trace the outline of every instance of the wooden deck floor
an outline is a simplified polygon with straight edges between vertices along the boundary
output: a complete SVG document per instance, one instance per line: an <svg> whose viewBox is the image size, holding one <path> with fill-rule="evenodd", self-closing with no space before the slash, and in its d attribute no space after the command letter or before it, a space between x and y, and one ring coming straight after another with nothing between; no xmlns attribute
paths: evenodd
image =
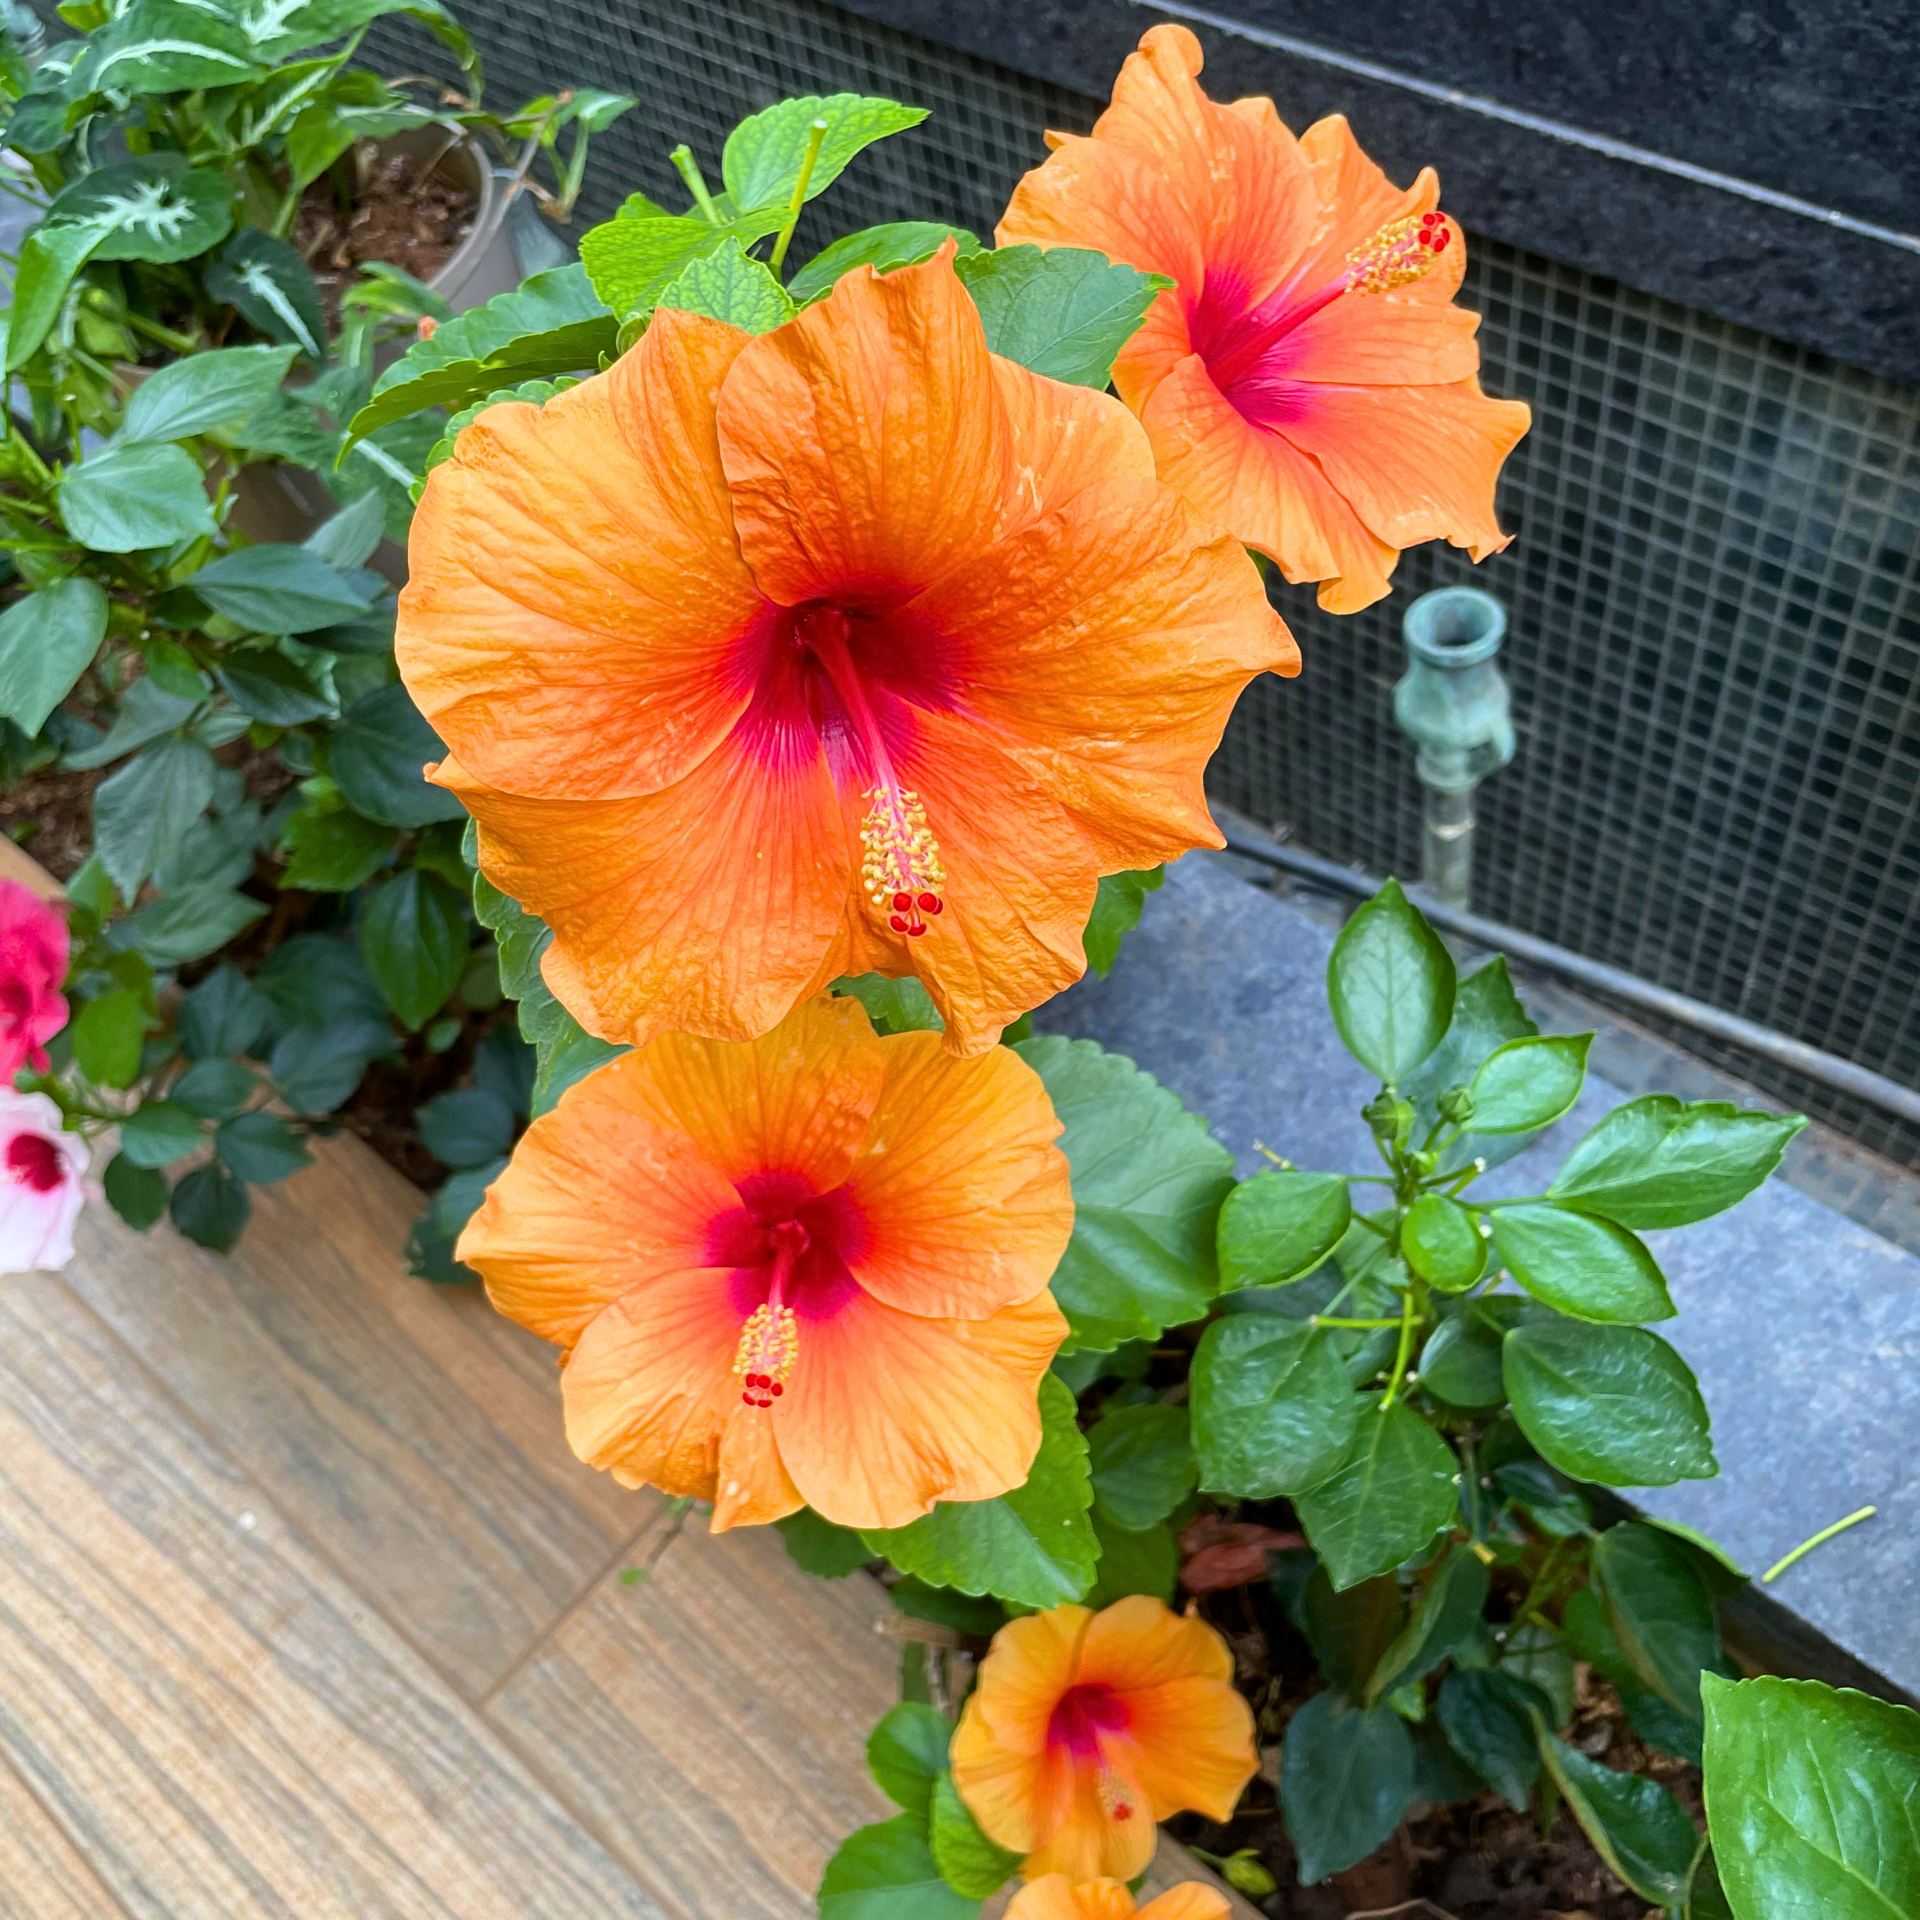
<svg viewBox="0 0 1920 1920"><path fill-rule="evenodd" d="M772 1532L661 1534L662 1506L576 1464L561 1438L552 1352L491 1312L476 1290L433 1288L406 1275L398 1253L418 1195L355 1140L340 1138L295 1180L261 1192L242 1249L223 1261L160 1229L144 1240L91 1209L71 1273L0 1280L0 1916L5 1920L243 1920L807 1920L824 1860L849 1828L891 1812L864 1775L863 1738L894 1696L895 1646L876 1629L891 1609L867 1577L827 1584L797 1574ZM1199 1877L1193 1863L1164 1842L1154 1879ZM650 1576L632 1586L619 1575L659 1551Z"/></svg>

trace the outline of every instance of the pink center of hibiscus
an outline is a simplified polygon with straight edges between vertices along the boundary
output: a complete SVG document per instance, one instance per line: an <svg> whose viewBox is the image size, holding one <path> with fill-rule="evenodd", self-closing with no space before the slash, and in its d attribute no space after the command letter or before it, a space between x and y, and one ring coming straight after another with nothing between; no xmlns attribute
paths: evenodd
<svg viewBox="0 0 1920 1920"><path fill-rule="evenodd" d="M1446 215L1433 211L1390 220L1347 256L1343 271L1323 287L1308 289L1288 280L1249 310L1234 295L1234 289L1209 283L1190 319L1193 347L1204 359L1215 386L1245 417L1259 425L1282 426L1298 404L1297 383L1283 377L1290 363L1283 343L1297 328L1342 297L1376 295L1415 282L1431 271L1451 243L1452 231Z"/></svg>
<svg viewBox="0 0 1920 1920"><path fill-rule="evenodd" d="M893 932L918 939L944 908L945 869L922 800L896 771L896 758L913 739L915 711L951 709L958 675L955 647L929 623L897 601L848 598L769 609L744 637L735 664L754 689L742 730L772 768L823 745L837 777L854 784L867 807L861 825L863 887Z"/></svg>
<svg viewBox="0 0 1920 1920"><path fill-rule="evenodd" d="M707 1231L707 1257L712 1265L731 1269L732 1299L744 1317L732 1371L742 1380L742 1404L766 1410L781 1396L799 1358L802 1323L829 1318L859 1290L849 1268L868 1245L869 1233L859 1206L845 1187L820 1194L802 1174L769 1170L735 1182L742 1205L717 1217Z"/></svg>
<svg viewBox="0 0 1920 1920"><path fill-rule="evenodd" d="M1113 1688L1098 1682L1071 1686L1056 1703L1048 1723L1048 1744L1065 1751L1078 1767L1092 1766L1096 1772L1096 1786L1103 1810L1115 1821L1124 1822L1132 1818L1135 1810L1132 1795L1123 1776L1107 1761L1102 1737L1125 1732L1132 1719L1123 1697Z"/></svg>
<svg viewBox="0 0 1920 1920"><path fill-rule="evenodd" d="M64 1170L58 1147L53 1140L39 1133L23 1131L13 1136L6 1145L5 1158L8 1174L18 1183L37 1193L51 1192L62 1184Z"/></svg>

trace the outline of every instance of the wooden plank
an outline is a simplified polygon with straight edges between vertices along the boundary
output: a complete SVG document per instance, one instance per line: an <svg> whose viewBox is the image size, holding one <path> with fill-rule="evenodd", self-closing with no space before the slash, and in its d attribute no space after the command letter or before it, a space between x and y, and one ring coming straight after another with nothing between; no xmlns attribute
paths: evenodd
<svg viewBox="0 0 1920 1920"><path fill-rule="evenodd" d="M112 1900L70 1841L5 1763L0 1761L0 1920L124 1920L124 1909Z"/></svg>
<svg viewBox="0 0 1920 1920"><path fill-rule="evenodd" d="M852 1829L896 1812L866 1774L863 1746L873 1725L897 1699L898 1644L877 1630L893 1613L878 1583L863 1575L829 1583L798 1572L771 1529L745 1529L713 1538L697 1522L686 1527L639 1586L607 1580L486 1709L527 1758L589 1818L676 1920L813 1920L813 1893L830 1854ZM1165 1838L1154 1867L1169 1883L1212 1876ZM1258 1920L1254 1909L1238 1902L1234 1913Z"/></svg>
<svg viewBox="0 0 1920 1920"><path fill-rule="evenodd" d="M584 1915L661 1920L658 1908L441 1679L317 1556L242 1472L181 1418L121 1346L55 1276L38 1275L0 1288L0 1745L133 1920L581 1920Z"/></svg>
<svg viewBox="0 0 1920 1920"><path fill-rule="evenodd" d="M237 1251L222 1259L189 1244L164 1224L142 1239L97 1207L84 1216L70 1282L225 1447L265 1484L281 1509L470 1696L478 1699L563 1614L660 1507L575 1461L562 1435L554 1351L493 1312L477 1288L437 1288L407 1274L400 1255L420 1194L353 1137L315 1142L316 1164L287 1182L254 1190L254 1216Z"/></svg>

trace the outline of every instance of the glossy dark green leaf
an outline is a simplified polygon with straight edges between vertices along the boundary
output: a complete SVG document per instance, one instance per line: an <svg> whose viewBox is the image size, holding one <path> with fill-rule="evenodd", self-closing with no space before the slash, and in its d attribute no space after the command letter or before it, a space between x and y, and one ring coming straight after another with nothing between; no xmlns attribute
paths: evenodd
<svg viewBox="0 0 1920 1920"><path fill-rule="evenodd" d="M169 1196L167 1180L160 1171L131 1160L123 1150L109 1162L103 1177L103 1194L118 1216L136 1231L145 1232L167 1212Z"/></svg>
<svg viewBox="0 0 1920 1920"><path fill-rule="evenodd" d="M280 882L283 887L326 892L350 892L358 889L391 859L395 846L395 828L368 820L337 802L330 806L308 805L289 819L281 844L289 858Z"/></svg>
<svg viewBox="0 0 1920 1920"><path fill-rule="evenodd" d="M1339 1468L1295 1499L1295 1507L1308 1538L1325 1563L1337 1589L1391 1570L1422 1549L1455 1517L1459 1466L1451 1447L1422 1417L1402 1401L1381 1412L1378 1396L1367 1396L1357 1432Z"/></svg>
<svg viewBox="0 0 1920 1920"><path fill-rule="evenodd" d="M1300 1883L1311 1886L1365 1858L1392 1837L1410 1805L1414 1773L1414 1746L1403 1720L1389 1708L1359 1709L1329 1690L1313 1697L1289 1721L1284 1739L1281 1796L1287 1827L1296 1848Z"/></svg>
<svg viewBox="0 0 1920 1920"><path fill-rule="evenodd" d="M914 221L883 224L846 234L827 245L792 276L787 289L794 300L803 305L825 295L843 275L856 266L870 265L882 273L929 258L951 237L962 254L980 252L979 240L968 231L935 222Z"/></svg>
<svg viewBox="0 0 1920 1920"><path fill-rule="evenodd" d="M830 186L861 151L878 140L920 124L928 110L881 98L842 93L829 96L804 96L786 99L740 122L727 137L721 167L726 188L738 209L785 208L800 180L814 122L826 121L826 132L807 180L806 197L809 201Z"/></svg>
<svg viewBox="0 0 1920 1920"><path fill-rule="evenodd" d="M1233 1314L1208 1327L1191 1364L1193 1443L1203 1489L1236 1497L1263 1499L1304 1493L1336 1472L1346 1460L1366 1404L1353 1390L1335 1337L1292 1318L1262 1314Z"/></svg>
<svg viewBox="0 0 1920 1920"><path fill-rule="evenodd" d="M1504 1397L1502 1346L1505 1328L1469 1308L1448 1316L1430 1336L1418 1360L1419 1381L1426 1391L1454 1407L1474 1409L1496 1406Z"/></svg>
<svg viewBox="0 0 1920 1920"><path fill-rule="evenodd" d="M1736 1920L1720 1879L1715 1858L1710 1846L1703 1840L1691 1871L1684 1900L1680 1912L1680 1920Z"/></svg>
<svg viewBox="0 0 1920 1920"><path fill-rule="evenodd" d="M79 544L99 552L116 554L155 549L216 531L201 469L186 449L171 443L132 442L116 439L66 472L59 484L58 507L63 525Z"/></svg>
<svg viewBox="0 0 1920 1920"><path fill-rule="evenodd" d="M1442 1041L1452 1016L1456 987L1455 967L1446 947L1392 880L1349 919L1334 947L1328 966L1329 1003L1335 1024L1349 1052L1383 1082L1393 1085L1420 1066Z"/></svg>
<svg viewBox="0 0 1920 1920"><path fill-rule="evenodd" d="M120 1122L120 1152L133 1166L155 1169L169 1165L199 1149L205 1137L200 1117L194 1110L173 1101L146 1101Z"/></svg>
<svg viewBox="0 0 1920 1920"><path fill-rule="evenodd" d="M1049 378L1104 390L1119 352L1136 331L1166 280L1110 261L1099 253L1069 247L1041 248L1026 245L976 253L956 260L955 269L979 310L990 350Z"/></svg>
<svg viewBox="0 0 1920 1920"><path fill-rule="evenodd" d="M276 1114L254 1109L222 1123L215 1136L215 1149L220 1161L239 1180L259 1186L286 1178L312 1161L298 1131Z"/></svg>
<svg viewBox="0 0 1920 1920"><path fill-rule="evenodd" d="M1698 1834L1686 1812L1668 1789L1647 1776L1610 1770L1547 1732L1540 1726L1542 1759L1569 1807L1609 1868L1640 1896L1661 1906L1674 1906L1682 1898L1698 1843Z"/></svg>
<svg viewBox="0 0 1920 1920"><path fill-rule="evenodd" d="M1072 1330L1072 1344L1104 1351L1204 1315L1218 1290L1213 1243L1220 1205L1233 1186L1232 1157L1177 1097L1123 1056L1105 1052L1094 1041L1042 1036L1020 1042L1014 1050L1040 1074L1064 1130L1059 1143L1073 1170L1074 1236L1050 1284Z"/></svg>
<svg viewBox="0 0 1920 1920"><path fill-rule="evenodd" d="M1073 1397L1059 1380L1048 1375L1038 1389L1044 1436L1028 1480L1021 1488L989 1501L939 1503L931 1513L903 1528L862 1531L870 1547L902 1571L973 1595L988 1593L1037 1609L1079 1598L1093 1582L1097 1553L1088 1513L1092 1498L1086 1443L1077 1426Z"/></svg>
<svg viewBox="0 0 1920 1920"><path fill-rule="evenodd" d="M313 273L302 256L284 241L249 226L234 233L222 248L219 260L205 275L205 289L213 298L233 305L255 328L272 338L293 345L318 365L326 360L326 325Z"/></svg>
<svg viewBox="0 0 1920 1920"><path fill-rule="evenodd" d="M515 1113L501 1097L478 1086L448 1090L416 1109L414 1118L424 1145L442 1163L453 1168L471 1167L493 1160L509 1150L517 1129Z"/></svg>
<svg viewBox="0 0 1920 1920"><path fill-rule="evenodd" d="M214 798L216 766L206 748L191 740L171 735L146 746L94 793L95 850L124 900L131 902L165 851L180 841Z"/></svg>
<svg viewBox="0 0 1920 1920"><path fill-rule="evenodd" d="M369 973L390 1008L407 1028L416 1031L444 1006L463 972L468 952L467 922L459 898L441 879L417 869L408 869L385 880L370 898L360 928L361 949Z"/></svg>
<svg viewBox="0 0 1920 1920"><path fill-rule="evenodd" d="M208 605L240 627L263 633L298 634L353 619L367 612L378 596L370 576L337 568L303 545L267 543L229 551L200 568L186 582Z"/></svg>
<svg viewBox="0 0 1920 1920"><path fill-rule="evenodd" d="M225 1119L245 1106L259 1087L256 1078L240 1061L223 1058L210 1058L192 1063L169 1087L169 1103L207 1119Z"/></svg>
<svg viewBox="0 0 1920 1920"><path fill-rule="evenodd" d="M1107 1412L1087 1433L1094 1503L1110 1522L1123 1530L1140 1531L1160 1524L1194 1488L1197 1467L1189 1436L1189 1415L1186 1407L1149 1403Z"/></svg>
<svg viewBox="0 0 1920 1920"><path fill-rule="evenodd" d="M105 228L104 234L91 256L102 261L135 260L165 264L189 259L218 244L231 228L231 189L222 171L192 168L176 153L154 153L101 166L79 176L48 205L47 227Z"/></svg>
<svg viewBox="0 0 1920 1920"><path fill-rule="evenodd" d="M1559 1318L1517 1327L1504 1337L1504 1377L1514 1413L1530 1441L1548 1461L1573 1478L1613 1486L1664 1486L1685 1479L1714 1477L1718 1470L1710 1440L1707 1410L1691 1370L1666 1341L1637 1327L1589 1326Z"/></svg>
<svg viewBox="0 0 1920 1920"><path fill-rule="evenodd" d="M232 889L216 885L188 886L146 905L108 930L105 942L115 949L138 953L156 968L179 966L217 952L268 911L264 904Z"/></svg>
<svg viewBox="0 0 1920 1920"><path fill-rule="evenodd" d="M834 1525L805 1507L776 1523L790 1558L804 1571L816 1577L831 1579L845 1578L871 1564L873 1556L855 1530Z"/></svg>
<svg viewBox="0 0 1920 1920"><path fill-rule="evenodd" d="M950 1773L943 1772L934 1784L930 1810L931 1844L936 1864L948 1885L968 1898L988 1899L1019 1871L1021 1856L997 1845L981 1829L955 1789Z"/></svg>
<svg viewBox="0 0 1920 1920"><path fill-rule="evenodd" d="M250 1218L251 1205L246 1187L217 1162L211 1162L184 1174L171 1191L169 1210L173 1225L188 1239L217 1253L231 1252Z"/></svg>
<svg viewBox="0 0 1920 1920"><path fill-rule="evenodd" d="M1098 1553L1095 1584L1084 1597L1084 1604L1096 1612L1130 1595L1147 1594L1169 1604L1174 1600L1181 1555L1172 1525L1163 1523L1145 1530L1129 1531L1116 1527L1096 1505L1092 1515Z"/></svg>
<svg viewBox="0 0 1920 1920"><path fill-rule="evenodd" d="M906 1812L923 1817L930 1815L935 1783L947 1770L953 1726L946 1716L927 1705L903 1703L890 1710L876 1726L865 1745L868 1770L887 1797Z"/></svg>
<svg viewBox="0 0 1920 1920"><path fill-rule="evenodd" d="M334 1023L296 1025L274 1042L268 1061L269 1074L277 1091L296 1112L315 1115L331 1112L351 1097L370 1063L394 1051L390 1024L383 1007L380 1019L352 1018Z"/></svg>
<svg viewBox="0 0 1920 1920"><path fill-rule="evenodd" d="M1343 1176L1291 1170L1264 1170L1233 1189L1221 1210L1218 1229L1218 1255L1222 1286L1233 1288L1289 1282L1310 1272L1332 1253L1348 1230L1352 1218L1348 1183Z"/></svg>
<svg viewBox="0 0 1920 1920"><path fill-rule="evenodd" d="M1360 1700L1381 1660L1406 1623L1407 1611L1398 1581L1392 1574L1371 1579L1342 1591L1335 1591L1324 1567L1316 1564L1301 1590L1299 1600L1300 1623L1327 1684Z"/></svg>
<svg viewBox="0 0 1920 1920"><path fill-rule="evenodd" d="M1484 1061L1468 1086L1473 1103L1471 1130L1478 1134L1501 1135L1537 1131L1563 1116L1577 1101L1585 1079L1586 1058L1594 1035L1521 1037L1506 1042Z"/></svg>
<svg viewBox="0 0 1920 1920"><path fill-rule="evenodd" d="M983 1641L990 1640L1008 1618L1007 1608L989 1596L970 1596L949 1588L935 1586L910 1575L897 1577L886 1591L896 1610L908 1617L943 1626L964 1637Z"/></svg>
<svg viewBox="0 0 1920 1920"><path fill-rule="evenodd" d="M859 1830L844 1842L829 1862L816 1895L820 1920L977 1920L981 1903L956 1893L943 1879L935 1862L925 1822L908 1813Z"/></svg>
<svg viewBox="0 0 1920 1920"><path fill-rule="evenodd" d="M1513 991L1504 956L1497 956L1458 983L1452 1019L1440 1044L1421 1066L1402 1080L1400 1090L1416 1107L1416 1137L1424 1137L1436 1121L1438 1096L1449 1088L1468 1085L1487 1056L1506 1041L1534 1034L1538 1030ZM1464 1168L1477 1156L1494 1166L1525 1149L1526 1135L1479 1135L1468 1132L1442 1151L1440 1166L1450 1171Z"/></svg>
<svg viewBox="0 0 1920 1920"><path fill-rule="evenodd" d="M1727 1102L1684 1103L1668 1096L1650 1096L1616 1108L1577 1144L1549 1189L1557 1200L1635 1230L1685 1226L1727 1209L1757 1189L1774 1170L1805 1119L1737 1109Z"/></svg>
<svg viewBox="0 0 1920 1920"><path fill-rule="evenodd" d="M1633 1324L1672 1317L1676 1311L1657 1263L1639 1238L1613 1222L1550 1204L1526 1204L1492 1209L1493 1243L1501 1261L1528 1292L1558 1312L1572 1318L1604 1324Z"/></svg>
<svg viewBox="0 0 1920 1920"><path fill-rule="evenodd" d="M1430 1192L1416 1197L1402 1223L1401 1250L1408 1265L1430 1284L1444 1292L1464 1292L1479 1280L1486 1266L1487 1241L1475 1216L1457 1201L1443 1194Z"/></svg>
<svg viewBox="0 0 1920 1920"><path fill-rule="evenodd" d="M1546 1698L1520 1675L1496 1668L1456 1668L1441 1684L1437 1697L1437 1717L1452 1747L1515 1811L1524 1811L1542 1766L1534 1715L1548 1712Z"/></svg>
<svg viewBox="0 0 1920 1920"><path fill-rule="evenodd" d="M313 670L269 646L256 646L230 651L215 670L215 679L241 712L265 724L284 728L333 714L335 702L325 684Z"/></svg>
<svg viewBox="0 0 1920 1920"><path fill-rule="evenodd" d="M1629 1523L1606 1528L1592 1548L1592 1576L1613 1636L1642 1682L1690 1716L1698 1716L1701 1674L1717 1666L1722 1651L1711 1595L1683 1545L1651 1527Z"/></svg>
<svg viewBox="0 0 1920 1920"><path fill-rule="evenodd" d="M1740 1591L1749 1584L1752 1576L1734 1560L1723 1546L1699 1529L1673 1519L1648 1517L1644 1523L1680 1542L1690 1555L1697 1570L1714 1596L1723 1596Z"/></svg>
<svg viewBox="0 0 1920 1920"><path fill-rule="evenodd" d="M106 631L108 600L100 586L91 579L71 576L19 598L0 615L0 716L12 721L30 738L37 735L53 710L65 699L95 656Z"/></svg>
<svg viewBox="0 0 1920 1920"><path fill-rule="evenodd" d="M1449 1554L1422 1594L1403 1630L1381 1657L1367 1684L1366 1698L1369 1705L1384 1699L1397 1689L1421 1679L1444 1661L1480 1622L1491 1584L1488 1569L1471 1550L1460 1548Z"/></svg>
<svg viewBox="0 0 1920 1920"><path fill-rule="evenodd" d="M423 767L444 758L445 748L401 684L379 688L351 705L331 734L328 770L351 807L366 818L392 827L413 828L465 817L465 809L455 795L425 782Z"/></svg>
<svg viewBox="0 0 1920 1920"><path fill-rule="evenodd" d="M1706 1725L1704 1772L1706 1805L1719 1873L1731 1910L1744 1920L1908 1920L1920 1911L1920 1715L1855 1691L1777 1677L1735 1682L1715 1676L1702 1683Z"/></svg>

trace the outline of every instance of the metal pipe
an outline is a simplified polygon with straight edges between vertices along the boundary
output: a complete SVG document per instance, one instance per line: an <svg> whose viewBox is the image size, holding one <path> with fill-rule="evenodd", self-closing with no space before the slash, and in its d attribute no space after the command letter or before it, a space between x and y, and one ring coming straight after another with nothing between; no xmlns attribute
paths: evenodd
<svg viewBox="0 0 1920 1920"><path fill-rule="evenodd" d="M1719 1039L1838 1091L1868 1102L1909 1122L1920 1126L1920 1093L1870 1069L1543 939L1434 900L1419 890L1421 911L1437 929L1607 995L1629 1005ZM1384 883L1335 862L1282 845L1229 819L1217 821L1232 853L1354 898L1372 898Z"/></svg>

